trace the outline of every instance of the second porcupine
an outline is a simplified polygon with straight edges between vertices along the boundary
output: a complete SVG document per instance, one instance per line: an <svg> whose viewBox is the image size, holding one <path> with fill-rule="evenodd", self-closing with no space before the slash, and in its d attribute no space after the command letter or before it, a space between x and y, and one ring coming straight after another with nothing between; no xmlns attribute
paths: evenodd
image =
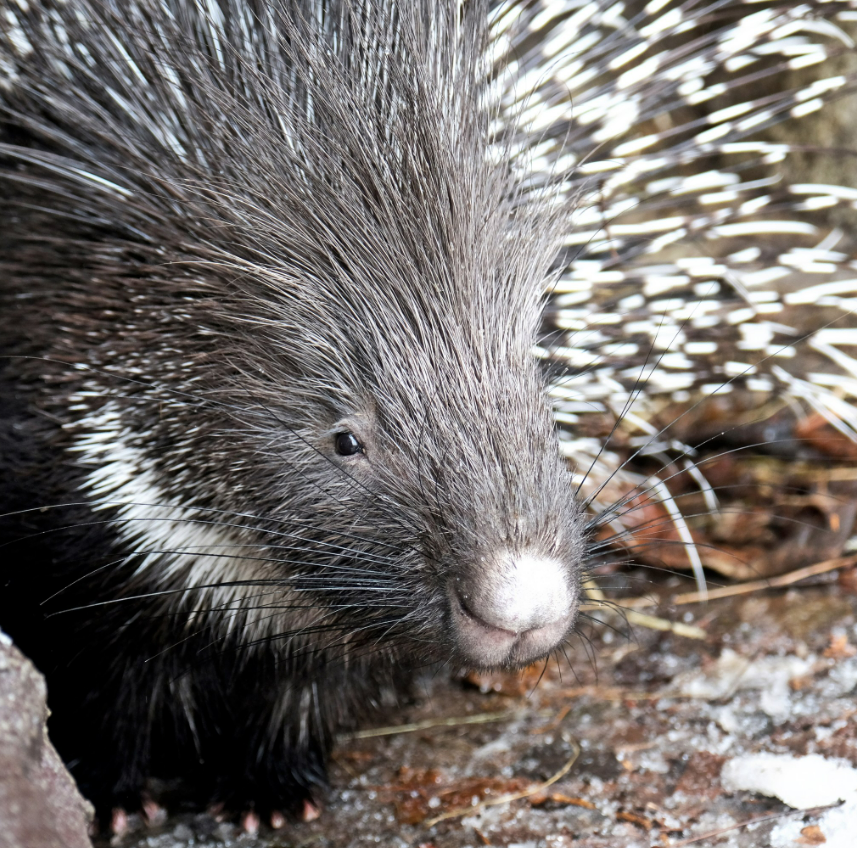
<svg viewBox="0 0 857 848"><path fill-rule="evenodd" d="M766 393L780 385L853 422L824 386L796 379L775 360L742 376L728 353L743 349L759 359L781 348L787 330L760 319L783 304L778 292L760 294L750 275L772 264L764 252L648 261L682 237L743 237L770 184L713 168L688 181L669 170L722 156L771 156L766 143L726 149L749 131L722 115L707 143L698 126L630 132L705 89L703 72L679 51L657 53L657 33L679 31L687 18L661 5L624 22L612 6L577 19L552 4L466 4L163 2L6 4L1 57L2 178L9 191L0 234L4 352L2 433L4 537L18 542L2 601L2 623L48 675L59 745L97 801L135 801L149 773L179 769L218 778L217 794L235 804L296 808L318 792L331 739L397 663L441 659L481 666L519 665L557 650L574 626L587 541L532 354L545 289L554 290L543 356L571 367L553 387L562 423L573 428L583 403L620 407L643 373L647 395L677 394L739 376ZM704 33L696 50L748 53L792 20L787 7L758 24L744 44ZM794 108L801 95L784 91L751 114ZM665 225L657 216L658 197L687 214ZM714 188L735 195L711 214L704 208ZM562 448L580 460L588 446L565 439ZM585 62L613 75L596 86ZM663 369L645 371L652 348Z"/></svg>

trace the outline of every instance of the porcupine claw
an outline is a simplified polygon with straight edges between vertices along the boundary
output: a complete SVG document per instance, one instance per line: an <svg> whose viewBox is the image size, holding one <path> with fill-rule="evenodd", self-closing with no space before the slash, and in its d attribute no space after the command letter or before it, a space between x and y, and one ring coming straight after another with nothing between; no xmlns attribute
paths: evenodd
<svg viewBox="0 0 857 848"><path fill-rule="evenodd" d="M321 808L309 800L305 800L301 816L301 820L304 822L308 822L313 821L319 818L321 814Z"/></svg>
<svg viewBox="0 0 857 848"><path fill-rule="evenodd" d="M113 836L121 837L127 834L129 830L129 819L127 811L123 808L117 807L112 810L111 816L110 831Z"/></svg>
<svg viewBox="0 0 857 848"><path fill-rule="evenodd" d="M141 800L141 808L145 821L148 826L158 826L164 823L167 817L167 812L165 808L145 793Z"/></svg>
<svg viewBox="0 0 857 848"><path fill-rule="evenodd" d="M260 819L256 811L250 810L244 813L241 817L241 828L245 834L254 836L258 834L260 826Z"/></svg>

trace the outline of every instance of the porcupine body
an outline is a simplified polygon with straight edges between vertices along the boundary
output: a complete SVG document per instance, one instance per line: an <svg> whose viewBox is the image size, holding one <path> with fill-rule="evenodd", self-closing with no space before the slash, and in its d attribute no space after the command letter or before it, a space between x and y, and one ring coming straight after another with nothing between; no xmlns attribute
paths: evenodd
<svg viewBox="0 0 857 848"><path fill-rule="evenodd" d="M848 261L794 213L794 190L755 172L786 149L745 137L849 82L768 95L746 108L700 117L690 111L802 57L824 56L838 34L827 22L850 4L822 4L808 23L806 7L762 5L755 19L740 5L627 7L549 3L455 4L184 2L6 3L0 47L0 165L5 197L0 238L3 345L2 503L7 548L1 621L48 675L58 743L96 798L135 798L148 774L167 768L218 776L218 794L237 804L295 808L323 783L324 758L333 733L372 699L384 670L436 659L484 666L521 664L552 652L573 629L586 539L531 351L543 319L539 356L562 367L552 386L567 453L585 470L590 493L608 481L609 452L573 437L586 410L621 412L639 386L650 401L741 383L756 391L801 396L848 430L854 419L846 398L788 368L789 328L769 316L814 289L789 293L789 272L824 273L826 306L844 307L854 284L828 282ZM807 340L847 370L850 361L829 333ZM845 191L797 189L800 197L852 200ZM789 214L759 225L750 216L780 204ZM699 246L713 240L738 243L732 251ZM776 243L782 233L808 246Z"/></svg>
<svg viewBox="0 0 857 848"><path fill-rule="evenodd" d="M331 735L377 694L377 668L437 660L488 666L519 665L549 654L573 627L577 604L583 526L558 445L545 388L531 350L561 225L556 209L526 201L506 163L490 159L485 56L487 9L476 4L466 16L441 4L145 2L7 5L2 104L4 209L2 246L4 493L8 547L3 624L49 678L57 745L94 799L135 801L148 774L180 771L217 776L216 794L238 807L296 808L321 785Z"/></svg>

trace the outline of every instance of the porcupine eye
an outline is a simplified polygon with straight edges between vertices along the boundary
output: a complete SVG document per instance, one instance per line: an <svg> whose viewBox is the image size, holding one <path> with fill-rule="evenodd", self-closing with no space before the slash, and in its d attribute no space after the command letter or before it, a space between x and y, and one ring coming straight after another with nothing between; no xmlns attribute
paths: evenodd
<svg viewBox="0 0 857 848"><path fill-rule="evenodd" d="M337 433L335 439L335 446L337 454L344 456L351 456L364 452L363 446L354 434L349 432Z"/></svg>

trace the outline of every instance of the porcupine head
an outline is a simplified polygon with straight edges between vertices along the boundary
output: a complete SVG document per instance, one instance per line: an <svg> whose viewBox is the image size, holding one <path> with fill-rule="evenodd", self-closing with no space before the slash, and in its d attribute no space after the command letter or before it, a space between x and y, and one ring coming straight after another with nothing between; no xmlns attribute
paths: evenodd
<svg viewBox="0 0 857 848"><path fill-rule="evenodd" d="M199 630L220 658L240 656L242 688L265 690L265 697L242 696L248 762L278 756L285 738L292 757L314 737L337 718L317 686L350 667L357 675L374 658L411 656L478 667L516 667L548 656L572 632L578 604L583 522L558 447L542 377L532 352L544 292L556 256L563 211L548 189L522 191L511 142L490 135L482 7L457 21L457 9L399 10L397 21L337 4L320 33L297 14L260 7L251 45L236 4L224 3L219 28L223 49L211 48L202 17L162 18L158 4L129 4L116 18L104 7L89 9L83 39L98 73L70 85L61 46L41 31L39 84L8 95L30 140L17 171L20 211L16 271L37 312L52 319L21 350L79 365L74 382L58 379L42 400L63 422L58 436L82 497L98 502L123 559L105 555L58 602L103 601L109 592L147 597L133 617L123 605L98 607L111 643L148 661L146 686L115 670L122 716L132 713L141 688L149 705L170 703L205 749L206 722L199 718L216 698L190 681L198 656L178 662ZM142 772L157 730L125 732ZM265 679L247 681L246 667L264 655ZM239 697L233 681L221 684L223 702ZM33 249L40 228L53 238ZM129 60L115 53L115 31ZM175 664L157 678L158 662Z"/></svg>

